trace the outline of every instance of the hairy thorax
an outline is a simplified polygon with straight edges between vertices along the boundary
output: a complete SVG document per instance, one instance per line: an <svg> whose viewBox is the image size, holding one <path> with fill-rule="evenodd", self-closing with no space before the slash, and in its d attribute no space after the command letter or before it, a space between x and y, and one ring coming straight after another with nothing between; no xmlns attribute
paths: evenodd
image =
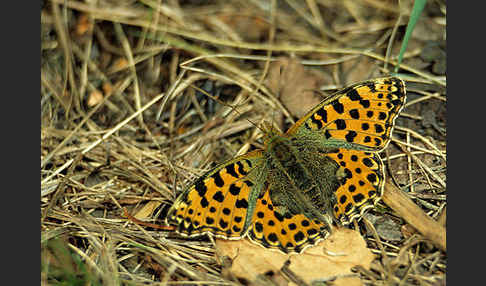
<svg viewBox="0 0 486 286"><path fill-rule="evenodd" d="M321 221L329 221L335 218L323 216L325 214L332 214L332 206L337 202L334 193L339 185L339 167L337 163L325 155L335 151L332 149L323 149L308 142L303 142L295 137L276 136L271 137L267 145L267 157L268 181L271 198L275 205L282 214L289 212L291 214L303 213L314 219Z"/></svg>

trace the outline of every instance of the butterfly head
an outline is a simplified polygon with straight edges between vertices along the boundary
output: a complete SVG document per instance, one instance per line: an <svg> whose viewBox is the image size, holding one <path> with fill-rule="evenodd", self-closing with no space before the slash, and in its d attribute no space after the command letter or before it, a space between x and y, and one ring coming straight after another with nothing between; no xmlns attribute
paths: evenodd
<svg viewBox="0 0 486 286"><path fill-rule="evenodd" d="M282 131L276 126L270 122L264 121L261 126L261 129L264 134L263 138L265 145L268 145L269 142L276 137L278 137L282 136Z"/></svg>

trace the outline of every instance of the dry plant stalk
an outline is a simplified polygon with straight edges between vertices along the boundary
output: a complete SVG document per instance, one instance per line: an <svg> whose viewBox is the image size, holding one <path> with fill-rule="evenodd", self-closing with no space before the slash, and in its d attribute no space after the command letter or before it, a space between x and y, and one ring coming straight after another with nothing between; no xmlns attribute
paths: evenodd
<svg viewBox="0 0 486 286"><path fill-rule="evenodd" d="M398 213L398 215L404 219L424 236L429 239L438 247L442 250L446 252L446 230L442 225L428 216L408 197L399 189L394 184L387 182L385 186L385 191L382 198L385 203Z"/></svg>

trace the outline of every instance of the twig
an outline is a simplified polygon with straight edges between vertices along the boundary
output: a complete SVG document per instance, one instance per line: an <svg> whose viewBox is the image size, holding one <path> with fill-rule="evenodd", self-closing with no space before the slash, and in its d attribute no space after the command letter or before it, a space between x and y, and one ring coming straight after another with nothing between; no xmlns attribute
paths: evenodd
<svg viewBox="0 0 486 286"><path fill-rule="evenodd" d="M395 211L412 226L419 231L422 235L428 239L441 250L446 251L446 232L444 227L439 224L439 223L428 216L409 198L399 189L394 185L387 181L385 185L385 189L382 200Z"/></svg>

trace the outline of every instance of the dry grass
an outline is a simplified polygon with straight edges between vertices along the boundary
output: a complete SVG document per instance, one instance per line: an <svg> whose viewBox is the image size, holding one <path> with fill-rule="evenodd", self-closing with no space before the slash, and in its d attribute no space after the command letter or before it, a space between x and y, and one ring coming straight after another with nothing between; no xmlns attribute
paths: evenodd
<svg viewBox="0 0 486 286"><path fill-rule="evenodd" d="M297 119L291 108L285 107L268 86L267 77L273 62L281 57L294 57L315 77L318 88L325 93L348 84L389 73L394 66L413 1L384 1L134 1L126 0L72 1L50 0L42 10L41 115L41 187L42 283L46 285L79 283L83 285L236 285L243 282L233 278L216 258L212 240L205 238L187 240L170 231L155 230L134 224L123 215L123 207L139 218L151 217L160 224L172 202L185 185L217 163L261 145L261 131L252 124L273 119L284 130ZM364 285L445 285L446 256L445 237L446 198L445 87L445 1L429 1L412 38L400 71L407 84L408 98L406 107L397 121L393 142L383 154L391 184L405 191L404 202L411 208L398 209L392 191L377 208L356 225L376 257L370 269L355 269ZM422 216L443 235L442 239L431 237L417 218Z"/></svg>

